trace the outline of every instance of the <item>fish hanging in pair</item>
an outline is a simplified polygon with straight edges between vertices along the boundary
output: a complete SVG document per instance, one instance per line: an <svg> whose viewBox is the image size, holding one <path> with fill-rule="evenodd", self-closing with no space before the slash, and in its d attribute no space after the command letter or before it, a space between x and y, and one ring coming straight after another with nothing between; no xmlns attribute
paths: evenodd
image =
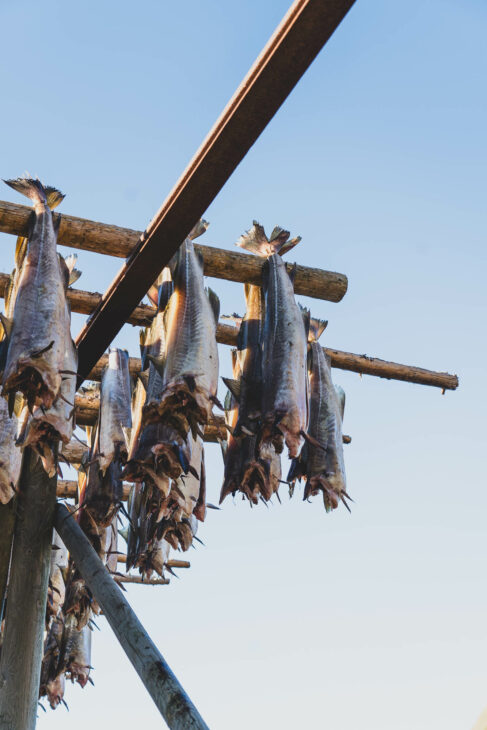
<svg viewBox="0 0 487 730"><path fill-rule="evenodd" d="M278 454L282 451L284 441L288 449L289 458L297 457L304 442L308 438L307 429L308 414L306 364L307 334L307 319L295 302L293 284L293 270L289 274L281 256L299 243L300 237L289 239L289 232L276 226L268 239L261 224L254 221L253 227L240 238L236 245L266 259L262 269L262 286L264 294L265 312L261 338L262 354L261 406L260 423L260 441L273 443Z"/></svg>
<svg viewBox="0 0 487 730"><path fill-rule="evenodd" d="M309 391L309 420L308 431L313 440L305 443L299 456L292 461L288 477L292 492L296 481L305 478L304 499L322 493L324 504L327 511L337 508L340 500L349 508L346 500L350 498L346 490L346 480L343 447L342 425L345 405L345 394L342 388L335 388L332 380L330 358L325 353L318 340L326 326L326 322L311 318L309 338L308 361Z"/></svg>

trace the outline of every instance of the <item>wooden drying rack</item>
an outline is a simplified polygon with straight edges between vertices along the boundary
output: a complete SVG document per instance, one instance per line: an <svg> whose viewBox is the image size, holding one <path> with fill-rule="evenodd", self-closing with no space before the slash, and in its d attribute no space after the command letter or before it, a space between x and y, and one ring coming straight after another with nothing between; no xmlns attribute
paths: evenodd
<svg viewBox="0 0 487 730"><path fill-rule="evenodd" d="M76 342L79 356L78 387L86 378L99 379L108 358L104 353L125 323L148 326L156 309L140 303L153 282L155 271L161 271L234 171L353 4L355 0L298 0L295 1L147 229L140 232L61 214L58 244L126 259L120 272L104 294L69 288L68 295L72 311L90 315ZM53 525L57 530L121 644L170 728L203 730L208 727L162 657L69 511L55 497L73 497L77 483L48 478L29 448L25 449L19 487L3 645L0 660L0 730L31 730L35 727L41 662L43 650L43 630ZM457 376L327 348L333 367L365 374L454 390L459 385ZM261 261L244 253L202 245L195 246L203 255L205 275L239 282L260 283ZM339 303L348 289L346 275L297 265L295 293ZM27 234L31 208L0 200L0 231L18 236ZM76 400L77 423L93 423L98 409L97 395L78 393ZM237 328L219 323L216 338L221 344L236 345ZM79 463L84 446L74 440L62 448L63 456L72 463ZM207 441L223 437L223 419L215 417L207 430ZM4 295L9 276L0 272L0 295ZM132 373L140 371L140 359L131 357L129 366ZM137 576L131 576L129 582L142 582Z"/></svg>

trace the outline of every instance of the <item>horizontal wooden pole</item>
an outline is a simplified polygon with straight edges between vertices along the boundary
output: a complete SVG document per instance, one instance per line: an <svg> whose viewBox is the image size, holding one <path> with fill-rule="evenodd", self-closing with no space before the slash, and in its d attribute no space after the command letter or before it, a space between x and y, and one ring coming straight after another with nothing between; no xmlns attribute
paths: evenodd
<svg viewBox="0 0 487 730"><path fill-rule="evenodd" d="M113 576L115 581L118 583L128 584L129 583L135 584L152 585L169 585L171 580L162 578L149 579L145 579L141 576L137 575L125 575L121 576L115 575L117 576Z"/></svg>
<svg viewBox="0 0 487 730"><path fill-rule="evenodd" d="M78 483L74 480L70 480L58 479L57 486L57 497L67 499L73 499L77 497L78 491ZM123 487L122 501L127 501L130 493L131 485L125 483Z"/></svg>
<svg viewBox="0 0 487 730"><path fill-rule="evenodd" d="M173 568L182 569L189 569L191 565L189 561L180 560L174 559L169 559L165 564L168 568L175 569ZM117 557L117 562L125 565L127 556L120 553Z"/></svg>
<svg viewBox="0 0 487 730"><path fill-rule="evenodd" d="M378 377L437 387L446 390L455 390L458 386L458 376L443 372L439 372L393 362L365 355L359 355L330 348L323 348L330 357L332 367L340 369ZM68 289L68 298L73 311L86 314L90 314L102 298L102 294L73 289ZM238 330L235 326L219 323L217 327L216 340L221 344L236 346ZM130 317L129 322L135 325L145 326L153 320L155 308L148 305L139 305ZM102 369L107 365L108 355L103 355L89 374L89 379L100 380ZM3 296L9 279L8 275L0 272L0 296ZM140 371L140 359L131 357L129 363L129 368L134 374ZM81 419L80 424L85 425Z"/></svg>
<svg viewBox="0 0 487 730"><path fill-rule="evenodd" d="M60 218L60 226L58 234L58 243L67 246L122 258L128 257L133 251L140 240L142 232L71 216L54 213L53 218ZM260 284L262 263L257 257L237 251L231 251L211 246L195 244L195 248L202 254L204 262L204 272L207 276L245 283ZM295 287L296 293L334 302L339 302L347 292L348 282L346 275L315 268L297 265ZM0 231L16 235L27 235L29 219L32 209L26 206L0 201Z"/></svg>
<svg viewBox="0 0 487 730"><path fill-rule="evenodd" d="M93 425L98 417L99 405L99 397L98 393L90 394L82 394L78 393L75 398L76 422L79 425ZM205 427L204 438L204 442L217 443L221 440L226 440L228 431L225 426L224 416L213 414L210 423ZM351 443L351 437L345 434L342 441L346 444Z"/></svg>
<svg viewBox="0 0 487 730"><path fill-rule="evenodd" d="M176 730L208 730L208 727L142 625L119 588L108 572L76 521L64 505L58 503L56 508L55 527L73 559L76 566L87 584L125 652L151 696L169 728Z"/></svg>

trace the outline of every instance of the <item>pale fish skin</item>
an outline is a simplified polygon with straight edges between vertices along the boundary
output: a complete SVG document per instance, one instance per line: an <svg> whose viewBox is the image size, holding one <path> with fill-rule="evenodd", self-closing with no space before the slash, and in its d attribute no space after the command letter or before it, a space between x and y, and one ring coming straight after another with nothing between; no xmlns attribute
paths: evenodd
<svg viewBox="0 0 487 730"><path fill-rule="evenodd" d="M104 474L114 459L117 451L127 456L126 436L123 430L132 428L131 407L131 386L127 352L119 349L110 349L108 360L108 365L102 376L100 391L100 411L98 431L98 454L100 471Z"/></svg>
<svg viewBox="0 0 487 730"><path fill-rule="evenodd" d="M303 320L303 314L295 302L293 286L284 263L279 255L274 254L266 261L267 271L264 284L266 309L263 336L263 440L273 440L277 429L283 434L288 450L289 459L297 457L304 442L303 434L306 430L308 418L306 361L307 347L307 335ZM275 446L279 452L279 439Z"/></svg>
<svg viewBox="0 0 487 730"><path fill-rule="evenodd" d="M57 235L44 188L38 181L18 179L7 184L31 198L34 206L35 219L28 237L28 246L15 299L13 321L3 379L3 394L21 390L31 406L41 404L46 408L51 407L60 390L65 350L65 290L62 272L56 247Z"/></svg>
<svg viewBox="0 0 487 730"><path fill-rule="evenodd" d="M330 360L318 342L310 342L311 366L309 371L310 393L310 407L309 432L325 449L320 448L306 443L303 470L307 480L305 491L305 498L310 495L315 495L322 491L326 510L337 508L340 499L346 504L344 497L348 496L346 490L346 480L343 450L342 423L342 404L332 381Z"/></svg>
<svg viewBox="0 0 487 730"><path fill-rule="evenodd" d="M5 505L11 500L15 493L20 475L22 455L20 448L15 445L17 434L18 424L18 420L14 411L11 418L9 415L7 401L4 397L0 397L0 502Z"/></svg>
<svg viewBox="0 0 487 730"><path fill-rule="evenodd" d="M51 557L49 578L48 597L48 607L47 614L56 617L60 614L65 598L65 580L68 564L68 551L57 532L53 530Z"/></svg>
<svg viewBox="0 0 487 730"><path fill-rule="evenodd" d="M168 303L166 318L166 353L163 369L164 392L161 401L161 413L168 410L176 403L180 402L183 411L188 402L192 401L196 420L202 424L208 423L217 391L219 362L216 338L216 316L204 287L203 268L191 241L188 237L178 250L176 270L174 274L174 291Z"/></svg>
<svg viewBox="0 0 487 730"><path fill-rule="evenodd" d="M71 679L72 682L77 681L82 688L86 685L89 679L91 664L91 653L92 631L87 624L79 631L73 628L67 629L70 633L67 645L68 649L66 672L67 677Z"/></svg>

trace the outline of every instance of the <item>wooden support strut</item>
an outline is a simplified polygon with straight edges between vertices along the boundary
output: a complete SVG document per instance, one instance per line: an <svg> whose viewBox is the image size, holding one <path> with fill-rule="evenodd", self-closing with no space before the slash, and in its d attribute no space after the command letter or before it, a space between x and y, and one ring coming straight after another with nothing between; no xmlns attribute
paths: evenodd
<svg viewBox="0 0 487 730"><path fill-rule="evenodd" d="M458 386L458 377L449 373L433 371L421 368L383 360L378 358L346 352L331 348L323 348L330 358L332 367L339 369L385 378L438 387L445 390L455 390ZM102 294L75 289L68 289L68 298L72 311L85 314L91 314L102 298ZM141 304L134 309L127 322L135 325L146 326L152 321L156 310L152 306ZM217 341L221 344L236 346L238 330L235 326L218 323L216 333ZM108 361L108 355L102 355L88 375L88 379L99 380L103 369ZM132 357L129 360L129 369L134 374L140 371L140 359ZM4 296L5 289L8 283L9 277L6 273L0 273L0 296Z"/></svg>
<svg viewBox="0 0 487 730"><path fill-rule="evenodd" d="M163 657L155 646L117 585L108 572L79 526L64 505L58 504L55 515L55 527L96 600L103 612L122 647L144 684L161 714L171 730L208 730L208 728Z"/></svg>
<svg viewBox="0 0 487 730"><path fill-rule="evenodd" d="M128 257L134 250L139 242L143 232L53 212L53 219L61 221L57 239L58 244L121 258ZM195 249L203 258L204 272L207 276L244 283L260 284L263 261L257 257L235 250L227 250L212 246L195 243ZM348 284L347 277L343 274L305 266L297 265L294 283L295 293L333 302L340 302L347 290ZM0 200L0 232L18 235L27 235L32 208ZM288 269L293 267L293 263L287 263Z"/></svg>
<svg viewBox="0 0 487 730"><path fill-rule="evenodd" d="M154 272L160 272L168 263L182 242L216 197L239 164L353 5L354 0L295 0L281 22L161 207L152 220L126 262L105 293L101 302L88 321L77 339L79 362L78 386L87 376L145 294L154 280Z"/></svg>
<svg viewBox="0 0 487 730"><path fill-rule="evenodd" d="M25 448L17 499L17 510L3 642L0 660L0 730L34 730L36 722L43 644L54 513L56 498L56 478L48 477L38 457L30 448Z"/></svg>

